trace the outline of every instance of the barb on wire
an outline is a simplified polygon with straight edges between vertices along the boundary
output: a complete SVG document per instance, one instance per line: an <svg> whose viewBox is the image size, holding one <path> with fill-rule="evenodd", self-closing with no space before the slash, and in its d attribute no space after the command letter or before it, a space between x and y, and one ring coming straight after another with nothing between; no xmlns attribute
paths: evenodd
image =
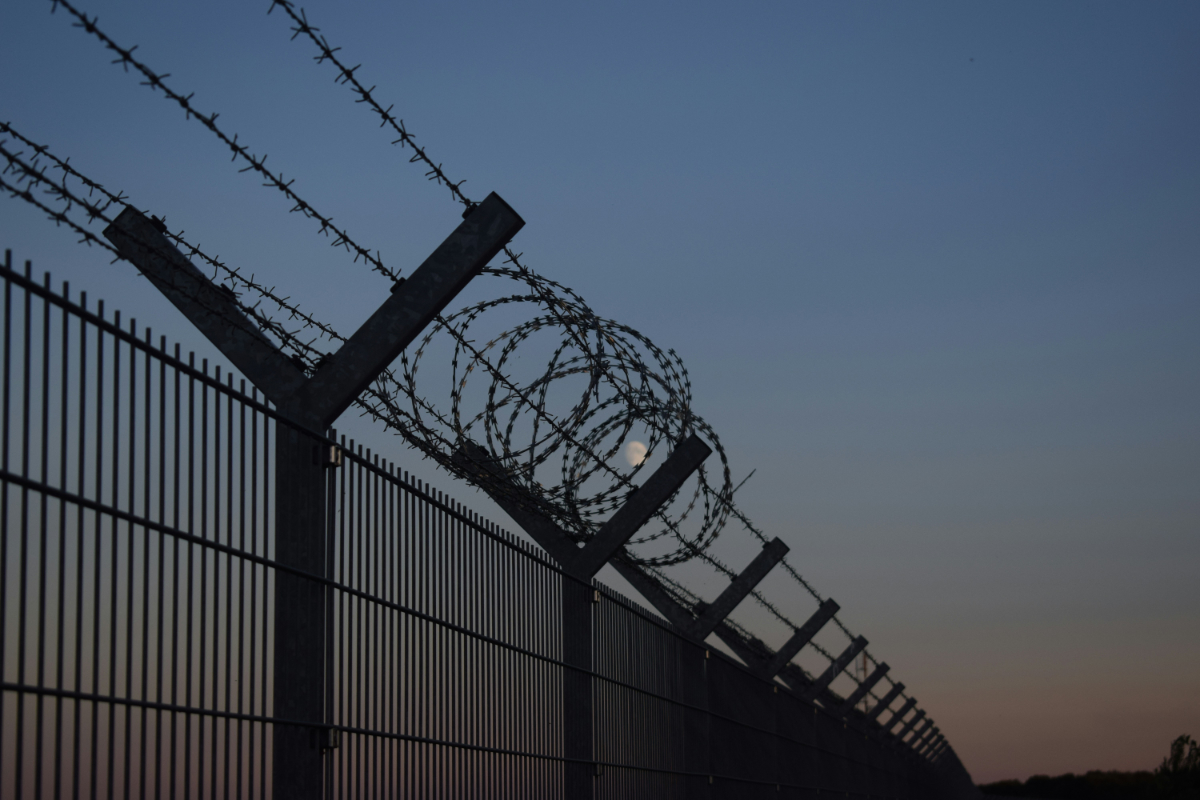
<svg viewBox="0 0 1200 800"><path fill-rule="evenodd" d="M320 213L292 189L294 181L288 181L265 166L267 155L257 156L250 152L246 146L239 144L237 135L229 136L215 123L219 115L214 112L206 116L192 105L191 99L195 94L182 95L171 89L164 81L170 74L157 74L132 55L137 47L123 48L98 28L98 15L90 19L67 0L52 0L54 10L60 5L79 21L75 24L102 42L105 47L118 56L113 62L128 71L131 66L147 80L143 81L152 91L161 90L164 97L182 107L188 120L193 117L220 139L233 152L232 161L242 160L246 165L240 172L254 171L262 177L265 185L280 190L293 204L291 210L318 222L320 233L333 236L332 246L342 248L354 254L354 262L361 258L375 270L395 281L400 275L384 265L378 253L372 254L370 250L358 244L346 230L335 224L331 218Z"/></svg>
<svg viewBox="0 0 1200 800"><path fill-rule="evenodd" d="M405 126L403 121L391 113L392 105L385 109L373 97L374 86L367 88L357 80L355 73L361 66L348 67L335 55L340 48L331 47L316 27L310 24L303 9L297 10L291 0L273 0L268 10L268 15L279 6L294 22L292 39L304 35L318 48L319 54L313 58L318 64L328 62L337 68L338 74L335 80L349 87L357 96L356 102L364 104L380 118L380 127L389 127L397 137L392 143L411 148L414 153L410 161L422 163L429 170L425 173L429 180L448 187L455 200L468 207L476 205L463 194L461 187L465 181L453 182L447 177L440 163L434 163L422 147L417 144L413 135Z"/></svg>

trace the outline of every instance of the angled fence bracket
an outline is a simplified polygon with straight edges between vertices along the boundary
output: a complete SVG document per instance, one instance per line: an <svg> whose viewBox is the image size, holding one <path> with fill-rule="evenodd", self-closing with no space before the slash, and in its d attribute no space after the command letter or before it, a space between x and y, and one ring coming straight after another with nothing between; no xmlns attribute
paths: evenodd
<svg viewBox="0 0 1200 800"><path fill-rule="evenodd" d="M853 693L849 696L838 710L839 716L844 716L849 713L886 674L890 668L886 663L880 663L871 674L864 679Z"/></svg>
<svg viewBox="0 0 1200 800"><path fill-rule="evenodd" d="M902 683L896 683L880 702L871 709L866 715L868 720L876 720L890 705L903 691L906 686Z"/></svg>
<svg viewBox="0 0 1200 800"><path fill-rule="evenodd" d="M703 608L699 616L691 626L690 635L698 641L703 641L754 589L769 572L786 554L790 549L780 538L776 538L764 546L760 552L729 586L710 604Z"/></svg>
<svg viewBox="0 0 1200 800"><path fill-rule="evenodd" d="M582 580L589 580L607 563L619 554L624 545L675 493L712 451L699 437L693 434L679 443L645 483L632 492L626 501L598 531L592 539L581 546L572 541L562 529L538 510L532 500L524 500L523 493L486 450L472 442L465 442L453 456L454 463L466 471L476 473L477 482L505 511L523 529L569 573Z"/></svg>
<svg viewBox="0 0 1200 800"><path fill-rule="evenodd" d="M697 436L693 434L678 444L663 463L626 501L595 534L593 538L574 555L570 567L578 575L593 576L616 555L640 528L644 526L657 511L666 504L688 478L712 452L711 448Z"/></svg>
<svg viewBox="0 0 1200 800"><path fill-rule="evenodd" d="M917 724L925 717L926 713L924 710L919 710L902 728L900 732L895 736L899 741L903 742L906 737L916 724Z"/></svg>
<svg viewBox="0 0 1200 800"><path fill-rule="evenodd" d="M835 616L840 607L834 600L827 598L807 621L799 628L795 632L765 666L763 670L765 677L774 678L819 631L827 622Z"/></svg>
<svg viewBox="0 0 1200 800"><path fill-rule="evenodd" d="M900 709L894 712L888 723L884 726L884 730L890 733L891 731L917 702L915 698L910 697L901 707Z"/></svg>
<svg viewBox="0 0 1200 800"><path fill-rule="evenodd" d="M847 647L829 666L820 677L815 680L809 689L808 696L813 699L821 692L829 687L832 682L842 673L851 662L868 644L867 640L861 636L857 636Z"/></svg>
<svg viewBox="0 0 1200 800"><path fill-rule="evenodd" d="M911 747L915 750L917 744L927 735L931 733L935 727L932 718L926 717L920 725L913 730L912 736L907 743ZM905 737L899 737L902 739Z"/></svg>

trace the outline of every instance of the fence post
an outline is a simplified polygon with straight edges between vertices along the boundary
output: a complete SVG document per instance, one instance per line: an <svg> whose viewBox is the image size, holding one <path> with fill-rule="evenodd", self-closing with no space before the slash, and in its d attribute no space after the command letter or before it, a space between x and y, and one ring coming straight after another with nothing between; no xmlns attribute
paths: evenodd
<svg viewBox="0 0 1200 800"><path fill-rule="evenodd" d="M275 570L274 689L274 717L318 724L324 722L325 689L324 685L326 608L325 587L321 584L283 570ZM293 567L311 575L326 576L326 491L324 469L314 457L318 442L292 426L275 425L275 559L280 565ZM323 791L323 748L333 743L322 739L322 729L276 724L274 731L274 796L278 798L321 798Z"/></svg>
<svg viewBox="0 0 1200 800"><path fill-rule="evenodd" d="M274 718L285 721L274 726L273 796L290 800L319 800L325 791L324 753L338 744L338 727L325 714L327 685L325 672L327 547L325 466L338 463L322 440L330 425L525 224L522 219L494 192L464 217L464 222L405 280L397 282L390 295L355 334L308 375L282 353L240 309L231 294L214 285L177 250L155 223L128 206L103 233L275 405L284 421L276 425L275 474L275 562L285 569L275 570L274 647Z"/></svg>
<svg viewBox="0 0 1200 800"><path fill-rule="evenodd" d="M589 582L580 581L565 573L561 579L564 672L563 679L563 716L565 797L571 800L584 800L592 798L594 778L600 772L593 759L592 645L593 641L592 608L594 591Z"/></svg>
<svg viewBox="0 0 1200 800"><path fill-rule="evenodd" d="M544 550L562 566L563 688L564 783L567 800L589 800L593 797L594 777L601 773L593 754L592 657L593 590L590 579L610 560L617 565L625 543L666 503L712 451L695 434L679 442L661 466L641 485L583 547L576 544L555 523L537 511L535 502L480 445L466 441L454 455L454 462L474 479Z"/></svg>

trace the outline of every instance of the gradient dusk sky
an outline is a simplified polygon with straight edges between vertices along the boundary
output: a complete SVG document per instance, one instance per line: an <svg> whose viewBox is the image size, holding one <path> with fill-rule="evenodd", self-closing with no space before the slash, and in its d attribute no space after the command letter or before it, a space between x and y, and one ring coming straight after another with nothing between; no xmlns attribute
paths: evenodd
<svg viewBox="0 0 1200 800"><path fill-rule="evenodd" d="M528 222L514 244L534 269L577 290L599 314L625 322L684 357L698 409L722 436L737 480L757 469L737 499L765 530L788 541L795 562L921 701L979 782L1050 772L1153 768L1178 734L1200 735L1200 4L1193 2L393 3L307 1L307 13L454 178L476 199L497 190ZM48 1L23 0L0 9L0 118L230 261L349 330L379 303L383 280L326 245L279 197L238 172L214 137L144 87ZM459 221L459 210L388 137L264 2L79 2L111 35L172 80L320 206L395 265L415 266ZM211 358L218 358L129 264L112 264L22 202L0 198L0 246ZM429 479L469 501L477 496L436 472Z"/></svg>

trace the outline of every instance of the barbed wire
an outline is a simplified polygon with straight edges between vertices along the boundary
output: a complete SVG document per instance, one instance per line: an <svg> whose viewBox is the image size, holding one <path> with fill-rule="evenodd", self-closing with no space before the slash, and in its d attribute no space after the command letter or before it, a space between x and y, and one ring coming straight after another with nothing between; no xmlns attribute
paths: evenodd
<svg viewBox="0 0 1200 800"><path fill-rule="evenodd" d="M703 428L720 453L725 480L720 491L708 486L702 475L691 503L674 523L634 543L654 541L671 531L682 544L675 552L644 560L646 566L662 566L695 557L732 579L738 574L705 551L731 515L764 544L767 538L732 501L727 462L713 431L690 411L690 387L684 367L673 351L667 351L673 362L633 329L597 318L575 293L528 270L508 247L504 249L515 269L487 268L486 273L524 282L532 292L487 301L446 318L439 317L411 359L402 355L400 379L389 369L368 392L364 411L399 430L426 455L449 467L445 454L458 443L423 422L427 417L461 435L479 423L489 449L507 463L522 465L525 489L543 488L533 480L535 470L555 452L563 454L563 481L545 492L533 491L568 532L585 539L597 519L617 508L633 485L632 474L622 474L607 463L623 440L622 435L601 454L588 445L617 429L627 433L633 420L645 423L663 441L684 429ZM143 83L184 107L187 119L193 115L249 166L265 178L264 185L282 191L294 204L293 209L321 223L319 232L337 234L334 246L342 246L394 281L399 277L372 254L297 195L291 184L264 167L266 156L258 158L215 125L216 112L206 117L191 106L189 98L170 89L161 77L135 58L99 30L95 22L65 0L52 0L55 8L61 4L80 21L75 24L101 40L127 71L131 65L147 79ZM288 0L274 0L295 21L293 39L303 33L321 49L317 62L331 61L339 71L339 79L401 137L393 142L413 148L413 160L428 166L427 178L450 188L455 200L470 208L475 205L432 159L398 120L354 76L361 65L348 68L334 56L336 51ZM551 326L563 329L579 351L571 356L561 346L551 360L551 368L523 392L482 354L497 346L504 365L520 343ZM455 340L453 375L460 376L459 353L469 356L451 398L450 415L442 414L416 390L417 363L435 334L445 331ZM538 302L549 312L492 339L482 350L475 348L464 332L485 312L513 302ZM274 302L294 320L336 342L343 338L275 293L184 242L181 234L168 234L188 255L205 261L228 281ZM551 382L581 375L589 376L588 390L565 420L555 420L545 409L545 399ZM464 416L462 406L467 380L477 365L493 376L484 411ZM538 422L529 445L513 446L514 412L503 425L498 413L523 406L532 410ZM698 503L703 506L701 533L689 540L677 527ZM611 485L588 496L579 495L583 483L600 471L616 479ZM754 600L787 626L798 627L756 589ZM784 570L818 601L825 599L784 559ZM650 371L636 353L638 344L650 350L662 370ZM288 345L318 360L320 353L298 339ZM600 385L606 377L617 397L600 398ZM107 245L79 226L72 226L89 242ZM396 387L411 406L404 410L396 402ZM618 355L631 356L614 371L611 360ZM542 421L553 431L553 437L537 435ZM583 438L576 435L589 421L595 426ZM835 616L836 625L851 639L851 631ZM594 335L599 347L587 347L588 336ZM812 642L815 649L830 660L834 657ZM597 416L611 407L615 413L604 419ZM63 162L64 174L80 176ZM613 331L627 338L619 347ZM593 462L589 469L579 469L585 459ZM540 397L532 401L529 389Z"/></svg>
<svg viewBox="0 0 1200 800"><path fill-rule="evenodd" d="M553 290L561 287L535 275L516 261L519 255L508 251L516 269L490 269L489 274L508 277L524 282L557 322L572 336L586 358L593 362L593 393L599 400L599 384L606 380L622 395L629 397L628 387L611 380L619 376L619 372L608 367L620 339L635 332L623 326L607 326L591 312L573 292L558 296ZM127 70L131 66L145 78L142 84L159 91L185 109L187 119L196 118L225 145L234 151L236 159L241 158L267 179L264 185L284 192L295 204L293 210L300 210L322 222L322 232L328 225L328 218L319 213L291 189L291 182L285 182L263 166L264 159L248 154L248 149L226 134L215 124L216 112L207 116L193 108L189 99L195 94L184 95L170 88L166 82L167 74L158 74L131 54L136 48L123 48L98 27L98 17L89 18L66 0L52 0L54 9L60 4L78 21L73 24L99 40L105 48L119 55L114 61ZM722 453L723 477L721 490L708 486L704 469L700 469L697 484L697 498L705 510L702 532L692 542L707 545L721 531L727 511L716 495L729 492L730 479L727 462ZM575 496L576 501L558 510L569 512L556 514L568 531L585 539L596 527L588 518L613 509L618 492L608 492L586 498ZM676 394L663 401L650 403L648 407L667 410L660 418L675 418L683 424L661 429L675 441L690 433L694 427L705 427L684 403L681 408ZM472 356L472 363L467 364L463 377L471 372L477 360L511 396L526 400L524 393L516 389L503 373L486 364L481 355L459 331L439 318L437 328L448 332L457 342L456 347ZM647 563L661 564L677 563L690 557L695 548L681 547L669 553L641 559ZM626 493L636 488L631 479L597 458L598 467L621 485ZM381 260L370 256L368 249L352 242L354 250L366 257L376 270L395 280L398 276L383 266ZM627 359L625 375L638 374L646 378L649 372L644 363ZM551 425L560 436L556 444L568 443L577 446L578 441L559 424ZM581 320L594 329L593 348L575 329ZM577 494L581 481L560 485L558 495L565 498ZM675 533L680 522L695 504L688 505L676 521L667 521L667 529ZM539 493L540 485L527 474L524 488ZM507 447L495 456L511 462L514 455ZM535 403L527 403L542 419L550 419ZM641 344L658 353L648 339L641 337ZM349 241L342 230L334 229L340 235L339 243ZM582 423L593 418L581 414L577 420ZM429 404L422 400L417 406L428 410ZM661 386L668 387L669 381L657 380ZM624 347L623 353L631 353L634 348ZM496 441L489 436L489 444L495 447ZM709 429L712 440L716 443L715 433ZM581 515L570 511L589 512ZM690 389L685 379L684 388Z"/></svg>
<svg viewBox="0 0 1200 800"><path fill-rule="evenodd" d="M366 87L356 75L362 64L350 68L336 55L342 48L331 45L318 27L311 24L304 9L290 0L272 0L267 13L271 13L278 7L293 21L292 40L300 36L306 37L320 51L312 59L318 64L329 63L336 68L335 82L348 87L356 97L355 102L364 105L380 119L380 127L389 127L399 136L391 144L411 147L414 153L409 162L422 162L428 169L426 176L432 181L449 188L454 200L470 208L476 204L460 189L465 180L454 182L446 174L441 162L435 163L424 148L417 145L414 135L408 130L403 121L392 114L393 104L385 108L373 95L376 86ZM767 535L754 525L747 516L732 503L732 492L723 501L730 513L764 544L768 541ZM785 571L819 603L826 600L784 557L781 563ZM836 614L832 621L850 640L855 636ZM711 564L729 577L736 577L736 573L715 563ZM795 624L779 613L773 613L777 618L794 628ZM519 265L518 258L506 246L505 251L513 262ZM754 597L770 611L775 611L760 597ZM563 325L568 332L573 332L571 325ZM868 653L869 660L877 665L875 658Z"/></svg>
<svg viewBox="0 0 1200 800"><path fill-rule="evenodd" d="M327 235L332 232L336 237L331 245L354 253L354 262L361 258L376 271L395 281L400 275L384 265L378 253L372 255L369 249L360 245L342 228L334 224L331 218L320 213L291 188L296 179L288 181L265 166L267 155L255 156L243 145L239 144L237 135L229 136L215 123L219 115L214 112L206 116L192 106L191 99L195 94L182 95L171 89L164 81L170 74L156 74L132 55L138 46L124 49L97 27L98 15L90 19L67 0L52 0L52 14L60 5L79 21L73 25L81 28L101 41L107 49L119 56L111 63L120 64L127 72L130 65L146 79L143 83L153 91L161 90L165 99L175 102L184 110L186 119L195 118L226 145L233 154L232 161L244 161L248 165L240 171L255 171L265 180L264 184L280 191L294 204L291 210L320 223L319 233Z"/></svg>
<svg viewBox="0 0 1200 800"><path fill-rule="evenodd" d="M342 48L331 47L323 36L318 35L320 30L308 24L303 8L297 12L289 0L274 0L266 13L271 14L278 5L296 23L292 39L304 34L321 50L321 54L313 58L319 63L328 61L336 66L339 72L337 81L350 87L358 97L357 102L364 104L380 117L380 127L389 127L399 137L391 143L409 147L415 152L409 162L421 162L429 169L425 174L429 180L448 187L455 200L468 207L476 205L461 192L461 186L465 181L452 182L445 174L440 163L435 164L422 147L417 144L414 136L405 126L402 120L391 114L392 105L385 109L372 97L373 86L368 90L356 79L355 72L362 66L348 67L337 58L336 52Z"/></svg>

